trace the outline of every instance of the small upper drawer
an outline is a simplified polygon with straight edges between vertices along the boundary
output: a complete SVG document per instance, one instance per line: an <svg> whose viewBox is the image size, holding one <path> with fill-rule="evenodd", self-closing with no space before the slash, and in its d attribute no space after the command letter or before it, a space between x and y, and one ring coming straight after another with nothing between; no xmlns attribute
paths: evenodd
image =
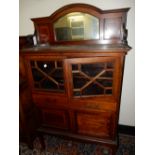
<svg viewBox="0 0 155 155"><path fill-rule="evenodd" d="M47 95L41 94L37 95L39 94L33 94L33 102L37 105L41 107L45 107L49 108L53 105L63 105L67 104L67 99L64 95L60 95L60 97L57 93L57 97L55 94Z"/></svg>

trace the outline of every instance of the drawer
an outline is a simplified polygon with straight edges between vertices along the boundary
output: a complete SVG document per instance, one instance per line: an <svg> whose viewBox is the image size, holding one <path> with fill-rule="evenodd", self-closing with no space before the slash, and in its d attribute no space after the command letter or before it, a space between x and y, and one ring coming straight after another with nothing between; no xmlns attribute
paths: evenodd
<svg viewBox="0 0 155 155"><path fill-rule="evenodd" d="M113 118L114 118L110 112L93 112L83 111L80 111L76 112L76 123L77 133L84 135L86 135L101 138L108 138L112 137L114 129L114 122Z"/></svg>
<svg viewBox="0 0 155 155"><path fill-rule="evenodd" d="M67 104L67 98L65 96L61 96L57 95L57 97L55 94L51 95L53 94L49 95L40 95L36 94L34 95L33 93L33 102L37 105L41 107L48 108L49 108L53 105L63 105Z"/></svg>
<svg viewBox="0 0 155 155"><path fill-rule="evenodd" d="M48 127L63 129L68 129L69 127L69 116L67 111L65 110L60 110L54 109L52 110L42 109L42 125Z"/></svg>

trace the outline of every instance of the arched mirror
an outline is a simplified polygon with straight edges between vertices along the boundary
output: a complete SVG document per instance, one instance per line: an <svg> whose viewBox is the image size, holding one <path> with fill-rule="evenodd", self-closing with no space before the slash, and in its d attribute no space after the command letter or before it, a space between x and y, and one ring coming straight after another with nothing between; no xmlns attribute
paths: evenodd
<svg viewBox="0 0 155 155"><path fill-rule="evenodd" d="M56 38L56 41L68 41L85 40L94 40L99 39L99 19L94 16L91 15L86 13L78 12L71 12L73 13L69 13L62 17L57 20L54 24L54 30Z"/></svg>

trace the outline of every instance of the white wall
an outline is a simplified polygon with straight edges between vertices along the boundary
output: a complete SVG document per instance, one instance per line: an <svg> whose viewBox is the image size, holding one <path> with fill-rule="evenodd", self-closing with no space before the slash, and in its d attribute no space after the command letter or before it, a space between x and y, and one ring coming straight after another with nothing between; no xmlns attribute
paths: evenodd
<svg viewBox="0 0 155 155"><path fill-rule="evenodd" d="M95 1L89 0L19 0L19 35L25 35L32 34L34 31L33 23L31 22L30 18L49 16L50 15L55 11L61 7L68 4L73 3L85 3L93 5L104 10L111 9L130 7L131 8L129 12L128 13L127 25L128 33L128 42L132 49L128 54L126 58L126 59L123 84L122 95L121 103L120 116L119 123L125 125L129 125L134 126L135 124L135 96L134 81L135 73L134 69L135 63L135 53L134 49L135 45L134 35L135 33L134 28L135 22L134 17L135 11L134 0L93 0Z"/></svg>

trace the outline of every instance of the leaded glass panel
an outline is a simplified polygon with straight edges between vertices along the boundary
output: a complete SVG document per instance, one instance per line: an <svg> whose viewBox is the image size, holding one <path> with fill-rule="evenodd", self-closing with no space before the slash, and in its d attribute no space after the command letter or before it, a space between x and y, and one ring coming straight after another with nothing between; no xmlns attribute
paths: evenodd
<svg viewBox="0 0 155 155"><path fill-rule="evenodd" d="M55 91L64 91L64 84L63 67L63 62L61 61L49 61L37 60L33 60L30 62L32 73L32 75L34 83L34 87L39 89L43 89Z"/></svg>
<svg viewBox="0 0 155 155"><path fill-rule="evenodd" d="M73 84L73 95L76 96L83 96L102 95L112 95L113 91L113 85L114 67L114 62L110 62L100 62L84 64L72 64L72 68Z"/></svg>

